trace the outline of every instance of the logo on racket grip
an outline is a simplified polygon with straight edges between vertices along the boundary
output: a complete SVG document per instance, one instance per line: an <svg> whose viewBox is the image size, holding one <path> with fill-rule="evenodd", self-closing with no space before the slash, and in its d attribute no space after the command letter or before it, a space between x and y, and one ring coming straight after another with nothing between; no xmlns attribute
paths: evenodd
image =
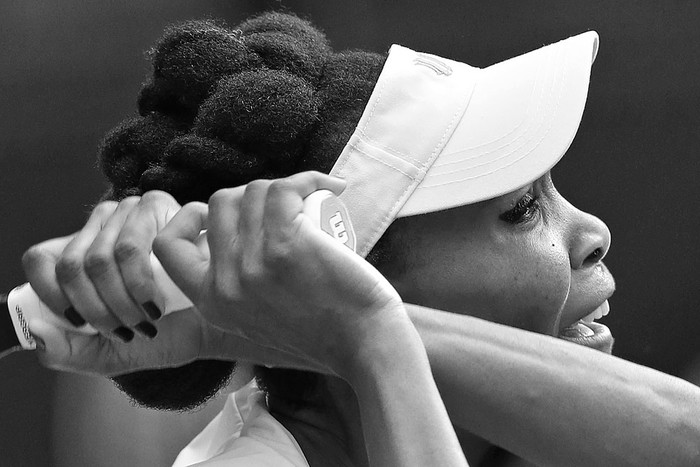
<svg viewBox="0 0 700 467"><path fill-rule="evenodd" d="M319 190L308 196L304 201L304 212L312 221L316 226L347 247L354 251L356 247L356 240L354 230L346 207L340 199L328 190Z"/></svg>
<svg viewBox="0 0 700 467"><path fill-rule="evenodd" d="M337 240L344 244L345 244L349 241L349 237L341 214L338 210L329 220L331 232L333 237Z"/></svg>

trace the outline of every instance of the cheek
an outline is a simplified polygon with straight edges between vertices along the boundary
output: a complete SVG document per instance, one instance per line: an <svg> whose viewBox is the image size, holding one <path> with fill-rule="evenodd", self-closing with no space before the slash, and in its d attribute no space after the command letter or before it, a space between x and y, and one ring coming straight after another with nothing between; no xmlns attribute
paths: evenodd
<svg viewBox="0 0 700 467"><path fill-rule="evenodd" d="M550 249L528 252L523 250L519 261L510 263L513 287L512 293L503 293L502 306L511 307L513 311L510 316L511 320L510 325L536 332L548 334L556 334L564 305L566 303L570 288L571 278L568 255L561 253L555 246Z"/></svg>
<svg viewBox="0 0 700 467"><path fill-rule="evenodd" d="M415 238L412 242L413 249L405 268L400 268L401 273L389 279L406 302L451 312L470 315L540 333L555 334L558 329L561 312L568 296L571 279L571 272L568 254L551 230L522 233L501 233L472 221L473 231L460 231L452 235L444 229L432 243L425 240L428 236Z"/></svg>
<svg viewBox="0 0 700 467"><path fill-rule="evenodd" d="M493 248L486 254L467 256L470 260L459 262L456 255L442 264L440 268L432 271L433 277L440 275L443 280L435 281L437 288L431 289L428 305L448 311L470 315L496 322L540 333L556 334L562 310L568 296L571 277L568 256L561 248L551 247L552 243L538 243L533 245L510 243ZM429 294L423 293L424 299Z"/></svg>

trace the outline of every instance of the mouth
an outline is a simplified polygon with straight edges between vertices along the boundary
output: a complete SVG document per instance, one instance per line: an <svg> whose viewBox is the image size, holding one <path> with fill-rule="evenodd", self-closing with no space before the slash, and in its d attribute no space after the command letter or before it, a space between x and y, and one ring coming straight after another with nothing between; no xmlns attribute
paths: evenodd
<svg viewBox="0 0 700 467"><path fill-rule="evenodd" d="M572 324L561 329L558 336L561 339L580 345L602 351L609 354L611 353L614 340L608 327L595 321L609 314L610 308L608 301L606 300L589 314L584 316Z"/></svg>

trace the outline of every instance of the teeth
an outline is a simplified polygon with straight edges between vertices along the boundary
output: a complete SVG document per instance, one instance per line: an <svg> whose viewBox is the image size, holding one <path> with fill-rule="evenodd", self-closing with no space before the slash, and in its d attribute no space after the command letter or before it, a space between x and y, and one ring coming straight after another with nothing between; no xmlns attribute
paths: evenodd
<svg viewBox="0 0 700 467"><path fill-rule="evenodd" d="M580 320L585 323L591 323L595 320L600 319L603 317L608 315L610 310L609 302L607 300L591 313Z"/></svg>

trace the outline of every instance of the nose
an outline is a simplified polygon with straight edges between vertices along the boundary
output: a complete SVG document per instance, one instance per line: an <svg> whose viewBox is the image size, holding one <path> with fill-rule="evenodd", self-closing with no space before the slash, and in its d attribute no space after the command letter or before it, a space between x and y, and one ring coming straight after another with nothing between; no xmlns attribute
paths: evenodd
<svg viewBox="0 0 700 467"><path fill-rule="evenodd" d="M601 220L593 215L576 210L577 218L575 222L575 227L571 233L572 235L569 254L572 269L581 269L591 267L601 262L609 250L611 241L611 234L606 224Z"/></svg>

